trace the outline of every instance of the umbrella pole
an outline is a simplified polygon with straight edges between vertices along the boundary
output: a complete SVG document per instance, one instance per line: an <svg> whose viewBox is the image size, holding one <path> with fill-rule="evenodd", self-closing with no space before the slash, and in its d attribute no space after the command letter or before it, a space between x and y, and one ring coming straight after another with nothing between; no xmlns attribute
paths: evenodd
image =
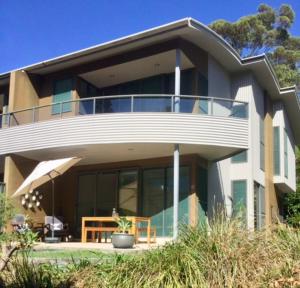
<svg viewBox="0 0 300 288"><path fill-rule="evenodd" d="M54 238L54 199L55 201L54 197L55 198L54 188L55 190L54 184L54 180L55 179L51 178L52 186L52 224L51 237Z"/></svg>

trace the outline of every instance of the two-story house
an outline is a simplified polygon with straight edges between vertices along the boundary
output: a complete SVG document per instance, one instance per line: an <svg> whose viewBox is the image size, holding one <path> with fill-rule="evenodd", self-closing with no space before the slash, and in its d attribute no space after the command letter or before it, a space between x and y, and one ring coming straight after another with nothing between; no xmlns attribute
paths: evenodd
<svg viewBox="0 0 300 288"><path fill-rule="evenodd" d="M110 215L114 207L120 214L150 216L159 236L172 236L174 217L178 217L178 222L195 225L200 221L205 221L220 207L224 207L229 216L243 209L243 216L249 228L258 228L279 220L283 212L282 201L284 193L294 193L296 185L295 164L295 145L300 144L300 105L294 87L280 88L272 67L265 55L243 59L219 36L206 26L191 18L181 20L23 68L0 75L0 179L8 196L12 195L39 162L45 160L77 156L83 158L79 163L56 180L56 199L55 214L63 216L70 225L75 236L80 234L81 216ZM50 184L45 184L39 189L43 196L40 207L29 208L21 203L21 197L14 200L17 209L22 213L30 215L35 222L42 222L45 215L50 215Z"/></svg>

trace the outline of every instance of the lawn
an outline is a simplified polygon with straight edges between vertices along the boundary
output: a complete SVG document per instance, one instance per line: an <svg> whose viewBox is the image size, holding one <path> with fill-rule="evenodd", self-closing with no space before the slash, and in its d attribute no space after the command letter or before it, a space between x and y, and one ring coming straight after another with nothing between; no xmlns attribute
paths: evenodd
<svg viewBox="0 0 300 288"><path fill-rule="evenodd" d="M75 249L44 249L40 250L34 250L29 253L29 257L35 259L41 258L44 259L81 259L85 258L92 259L98 258L104 256L104 253L100 252L99 250ZM109 253L106 253L105 256L109 257Z"/></svg>

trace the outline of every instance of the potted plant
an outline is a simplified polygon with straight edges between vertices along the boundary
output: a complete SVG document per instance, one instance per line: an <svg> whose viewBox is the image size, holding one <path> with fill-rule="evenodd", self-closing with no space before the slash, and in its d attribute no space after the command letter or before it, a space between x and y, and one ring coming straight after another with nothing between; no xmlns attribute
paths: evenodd
<svg viewBox="0 0 300 288"><path fill-rule="evenodd" d="M134 236L133 234L129 234L129 232L132 226L132 221L127 220L126 217L121 217L117 220L118 228L118 232L114 232L112 235L112 243L114 248L121 248L123 249L132 248L134 243Z"/></svg>

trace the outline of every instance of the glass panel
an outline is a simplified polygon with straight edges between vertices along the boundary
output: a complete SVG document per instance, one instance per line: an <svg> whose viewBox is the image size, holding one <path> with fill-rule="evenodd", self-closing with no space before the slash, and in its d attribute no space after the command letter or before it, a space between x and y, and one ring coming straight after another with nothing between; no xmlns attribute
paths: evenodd
<svg viewBox="0 0 300 288"><path fill-rule="evenodd" d="M75 110L78 110L78 115L84 115L93 114L94 112L94 101L93 99L89 99L87 100L81 99L80 102L78 102L77 106L80 106Z"/></svg>
<svg viewBox="0 0 300 288"><path fill-rule="evenodd" d="M232 163L243 163L247 162L247 151L244 151L232 157L231 160Z"/></svg>
<svg viewBox="0 0 300 288"><path fill-rule="evenodd" d="M96 206L96 216L111 216L113 208L117 208L117 173L105 173L101 174L98 174L97 179L97 185Z"/></svg>
<svg viewBox="0 0 300 288"><path fill-rule="evenodd" d="M136 112L170 112L171 110L171 97L148 96L146 97L134 97L134 107L133 111Z"/></svg>
<svg viewBox="0 0 300 288"><path fill-rule="evenodd" d="M208 114L208 106L210 99L202 98L196 98L188 97L190 98L182 97L180 99L180 112L183 113L189 113L204 114Z"/></svg>
<svg viewBox="0 0 300 288"><path fill-rule="evenodd" d="M140 86L140 93L143 94L160 94L162 91L162 79L160 75L159 76L155 76L140 80L141 81Z"/></svg>
<svg viewBox="0 0 300 288"><path fill-rule="evenodd" d="M181 73L181 88L180 86L181 93L179 94L186 95L193 95L192 87L193 79L193 73L192 69L187 69L189 70L183 70Z"/></svg>
<svg viewBox="0 0 300 288"><path fill-rule="evenodd" d="M222 116L227 117L231 116L232 112L231 110L232 106L232 102L230 101L218 99L213 99L213 105L212 109L213 111L213 115L218 116Z"/></svg>
<svg viewBox="0 0 300 288"><path fill-rule="evenodd" d="M232 109L231 114L230 116L234 117L241 118L245 119L248 118L248 105L245 103L233 102L232 105Z"/></svg>
<svg viewBox="0 0 300 288"><path fill-rule="evenodd" d="M286 179L288 176L288 137L286 129L284 129L284 172Z"/></svg>
<svg viewBox="0 0 300 288"><path fill-rule="evenodd" d="M156 227L158 236L163 236L164 208L164 169L152 169L143 171L143 192L142 207L143 215L147 217L151 217L151 224Z"/></svg>
<svg viewBox="0 0 300 288"><path fill-rule="evenodd" d="M232 207L232 216L235 217L237 216L240 217L246 221L246 217L247 197L247 184L246 180L234 180L236 181L232 181L232 202L233 200Z"/></svg>
<svg viewBox="0 0 300 288"><path fill-rule="evenodd" d="M207 78L203 74L199 72L198 75L198 91L197 95L204 96L208 96L208 82Z"/></svg>
<svg viewBox="0 0 300 288"><path fill-rule="evenodd" d="M35 110L35 114L34 119L35 117L35 122L38 122L53 119L57 119L61 117L60 113L58 114L54 114L52 113L53 109L53 106L51 105L47 106L43 106L36 109ZM59 106L62 104L56 104L58 105L53 105L55 106ZM58 108L59 110L62 108Z"/></svg>
<svg viewBox="0 0 300 288"><path fill-rule="evenodd" d="M276 175L280 175L280 128L278 127L274 127L274 147L273 151L274 155L274 174Z"/></svg>
<svg viewBox="0 0 300 288"><path fill-rule="evenodd" d="M137 171L125 171L120 173L119 178L119 197L118 201L119 203L118 207L120 215L130 216L131 215L137 215L137 203L138 181L138 175Z"/></svg>
<svg viewBox="0 0 300 288"><path fill-rule="evenodd" d="M95 214L95 206L96 184L96 174L89 174L85 175L80 175L78 179L78 192L77 213L77 222L78 232L80 231L81 223L81 218L85 216L94 216Z"/></svg>
<svg viewBox="0 0 300 288"><path fill-rule="evenodd" d="M194 98L188 98L180 97L180 112L183 113L193 113L191 112L196 111L195 113L197 113L197 100Z"/></svg>
<svg viewBox="0 0 300 288"><path fill-rule="evenodd" d="M189 200L188 202L189 196L190 186L189 171L189 167L180 167L180 172L179 203L179 214L178 216L179 224L189 224ZM167 168L167 181L166 198L166 202L164 222L164 236L173 236L173 168Z"/></svg>
<svg viewBox="0 0 300 288"><path fill-rule="evenodd" d="M126 97L122 98L116 98L102 99L100 98L96 99L96 113L113 113L130 112L131 110L131 97Z"/></svg>
<svg viewBox="0 0 300 288"><path fill-rule="evenodd" d="M265 166L265 153L264 148L265 150L264 143L264 120L260 117L259 127L260 129L260 169L263 170L264 170Z"/></svg>
<svg viewBox="0 0 300 288"><path fill-rule="evenodd" d="M265 224L265 191L264 187L258 184L259 183L254 183L254 224L256 229L261 229Z"/></svg>
<svg viewBox="0 0 300 288"><path fill-rule="evenodd" d="M207 169L200 167L198 167L198 178L197 191L197 195L199 200L198 207L198 219L199 223L204 223L204 220L206 223L206 219L208 210L208 176Z"/></svg>
<svg viewBox="0 0 300 288"><path fill-rule="evenodd" d="M71 101L72 99L72 79L65 79L63 80L58 80L54 82L54 86L53 101L51 102L56 103L66 101ZM69 112L71 111L71 104L69 103L65 103L62 108L62 113ZM55 104L52 108L52 114L59 114L60 112L61 106Z"/></svg>
<svg viewBox="0 0 300 288"><path fill-rule="evenodd" d="M5 184L0 182L0 193L4 193L5 191Z"/></svg>
<svg viewBox="0 0 300 288"><path fill-rule="evenodd" d="M10 127L15 126L21 125L24 124L28 124L33 123L33 110L29 109L31 110L22 111L18 112L13 112L15 113L10 114Z"/></svg>

